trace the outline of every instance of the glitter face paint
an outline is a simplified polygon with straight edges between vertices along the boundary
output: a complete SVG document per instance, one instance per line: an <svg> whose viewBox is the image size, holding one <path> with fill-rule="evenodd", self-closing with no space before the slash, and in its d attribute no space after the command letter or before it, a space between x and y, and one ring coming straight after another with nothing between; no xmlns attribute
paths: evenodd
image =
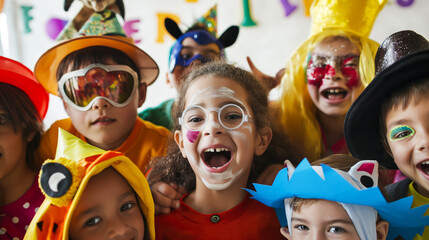
<svg viewBox="0 0 429 240"><path fill-rule="evenodd" d="M323 80L327 78L332 78L336 75L336 71L340 71L344 77L346 81L346 85L350 88L356 87L359 83L358 64L359 66L359 56L341 56L337 57L318 55L312 55L309 61L307 68L307 84L312 85L319 87L323 84Z"/></svg>

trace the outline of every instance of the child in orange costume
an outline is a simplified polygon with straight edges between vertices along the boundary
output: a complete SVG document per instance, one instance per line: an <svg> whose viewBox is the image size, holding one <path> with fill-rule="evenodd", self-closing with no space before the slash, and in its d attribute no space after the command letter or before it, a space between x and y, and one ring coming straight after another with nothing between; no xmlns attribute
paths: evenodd
<svg viewBox="0 0 429 240"><path fill-rule="evenodd" d="M142 120L137 116L137 108L143 104L146 96L147 86L154 82L160 69L150 56L134 44L131 38L127 38L114 13L108 10L94 14L81 29L81 36L61 42L44 53L39 59L35 67L35 75L38 80L50 93L60 96L63 101L65 109L70 118L56 121L44 135L37 155L36 164L40 165L46 158L54 158L57 140L57 129L60 127L95 146L107 150L114 150L122 152L134 162L142 171L146 171L147 166L153 157L165 154L165 148L168 137L169 131L164 128Z"/></svg>
<svg viewBox="0 0 429 240"><path fill-rule="evenodd" d="M59 129L57 154L54 160L45 160L40 173L39 184L46 198L29 226L25 239L67 239L71 238L88 239L124 238L129 239L154 239L154 205L148 184L143 174L123 153L103 150L90 145L63 130Z"/></svg>

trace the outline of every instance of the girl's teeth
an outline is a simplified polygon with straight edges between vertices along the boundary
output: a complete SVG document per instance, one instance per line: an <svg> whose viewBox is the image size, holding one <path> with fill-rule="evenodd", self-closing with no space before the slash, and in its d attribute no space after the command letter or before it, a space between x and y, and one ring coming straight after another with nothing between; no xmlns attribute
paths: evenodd
<svg viewBox="0 0 429 240"><path fill-rule="evenodd" d="M209 149L205 149L204 152L216 152L229 151L228 149L224 148L207 148Z"/></svg>

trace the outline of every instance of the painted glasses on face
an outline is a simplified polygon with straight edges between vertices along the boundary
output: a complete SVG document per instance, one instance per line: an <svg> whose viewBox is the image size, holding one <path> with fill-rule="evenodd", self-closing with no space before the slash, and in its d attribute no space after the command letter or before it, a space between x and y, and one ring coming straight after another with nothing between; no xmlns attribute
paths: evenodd
<svg viewBox="0 0 429 240"><path fill-rule="evenodd" d="M340 71L347 81L347 85L350 87L357 85L359 80L358 74L359 66L359 55L334 56L327 56L315 54L311 54L308 62L307 71L307 83L311 85L320 86L323 84L323 79L329 77L333 78L336 74L336 71Z"/></svg>
<svg viewBox="0 0 429 240"><path fill-rule="evenodd" d="M222 127L226 129L231 130L239 128L244 122L248 122L250 117L249 115L245 114L244 110L239 106L235 104L227 104L219 108L214 107L207 109L199 105L192 105L186 108L182 115L179 119L179 123L188 130L197 131L201 130L205 125L209 117L210 112L216 112L217 114L218 120Z"/></svg>
<svg viewBox="0 0 429 240"><path fill-rule="evenodd" d="M67 73L62 76L58 83L60 93L65 101L76 109L82 111L86 111L90 109L94 102L98 99L103 99L107 101L115 107L124 107L130 102L138 87L138 77L137 73L127 66L123 65L114 65L92 64L85 68Z"/></svg>

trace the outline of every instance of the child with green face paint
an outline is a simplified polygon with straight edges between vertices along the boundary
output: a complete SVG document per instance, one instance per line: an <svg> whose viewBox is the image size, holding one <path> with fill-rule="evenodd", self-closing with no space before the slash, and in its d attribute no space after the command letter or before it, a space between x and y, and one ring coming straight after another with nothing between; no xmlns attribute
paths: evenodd
<svg viewBox="0 0 429 240"><path fill-rule="evenodd" d="M351 107L346 117L345 132L347 143L352 154L357 157L376 159L382 166L392 169L399 169L408 178L386 187L390 199L394 200L413 195L413 208L429 203L429 170L428 166L429 152L428 144L429 140L427 135L429 127L427 123L428 115L429 72L428 68L429 60L429 42L422 36L412 31L402 31L393 34L384 40L377 52L376 59L377 75ZM429 239L429 228L425 228L424 234L414 239Z"/></svg>

